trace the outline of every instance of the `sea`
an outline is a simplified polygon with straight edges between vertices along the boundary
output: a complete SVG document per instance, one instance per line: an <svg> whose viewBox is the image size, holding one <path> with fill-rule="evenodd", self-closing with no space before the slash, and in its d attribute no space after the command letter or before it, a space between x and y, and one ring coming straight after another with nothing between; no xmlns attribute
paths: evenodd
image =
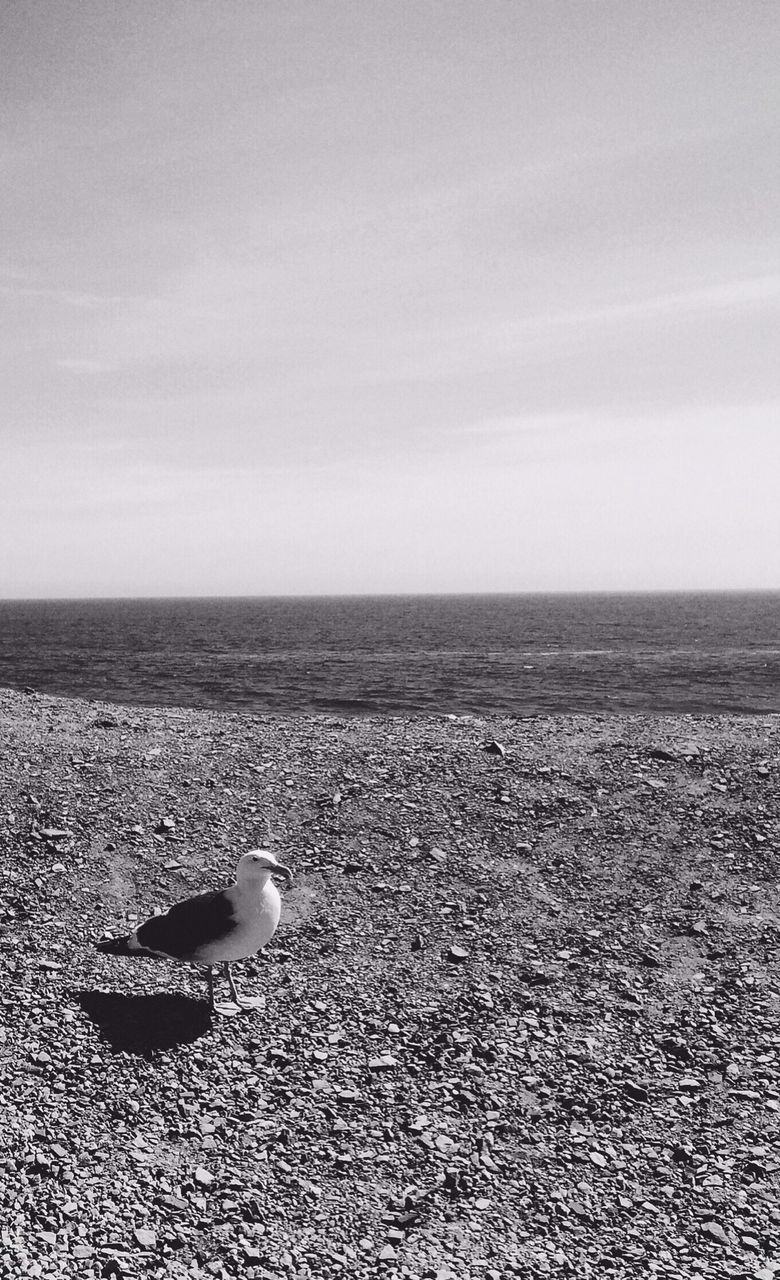
<svg viewBox="0 0 780 1280"><path fill-rule="evenodd" d="M780 592L734 593L559 594L0 601L0 686L120 703L207 708L257 713L541 715L555 713L768 713L780 711Z"/></svg>

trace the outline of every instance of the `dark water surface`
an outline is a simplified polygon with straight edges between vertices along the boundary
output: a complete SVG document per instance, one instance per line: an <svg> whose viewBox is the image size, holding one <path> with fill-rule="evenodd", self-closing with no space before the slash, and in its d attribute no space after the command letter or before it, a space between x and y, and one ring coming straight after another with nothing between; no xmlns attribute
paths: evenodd
<svg viewBox="0 0 780 1280"><path fill-rule="evenodd" d="M342 597L0 602L0 685L120 702L273 712L461 712L522 714L617 711L780 712L780 593Z"/></svg>

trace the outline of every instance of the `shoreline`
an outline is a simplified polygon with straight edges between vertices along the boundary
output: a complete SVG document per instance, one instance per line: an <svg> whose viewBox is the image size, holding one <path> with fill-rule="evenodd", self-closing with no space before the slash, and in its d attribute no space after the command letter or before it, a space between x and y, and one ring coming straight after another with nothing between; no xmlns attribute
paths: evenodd
<svg viewBox="0 0 780 1280"><path fill-rule="evenodd" d="M223 1273L258 1280L339 1276L472 1280L564 1274L633 1276L649 1267L670 1277L757 1275L763 1259L780 1259L776 1133L780 1099L780 715L360 716L267 714L127 706L3 690L0 694L0 867L4 876L0 993L3 1009L0 1079L8 1113L0 1144L0 1197L9 1277L37 1262L42 1276L164 1275L175 1280ZM92 942L184 897L227 881L240 851L266 844L296 872L278 933L264 957L240 965L239 985L265 997L265 1010L207 1021L202 974L187 967L97 956Z"/></svg>
<svg viewBox="0 0 780 1280"><path fill-rule="evenodd" d="M587 721L624 720L635 722L664 720L745 722L780 721L780 709L727 710L673 709L619 709L511 712L486 709L479 711L456 711L421 709L387 711L369 710L256 710L248 708L113 700L77 694L55 693L28 686L0 685L0 702L21 699L25 701L95 709L108 715L161 714L199 717L222 716L244 721L294 722L299 720L328 721L380 721L504 723L547 721Z"/></svg>

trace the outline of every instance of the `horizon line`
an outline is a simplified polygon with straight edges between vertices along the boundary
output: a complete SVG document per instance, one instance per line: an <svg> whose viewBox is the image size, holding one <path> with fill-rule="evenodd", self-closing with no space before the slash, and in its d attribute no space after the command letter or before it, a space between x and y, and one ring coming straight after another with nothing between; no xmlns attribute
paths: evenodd
<svg viewBox="0 0 780 1280"><path fill-rule="evenodd" d="M780 594L780 586L766 587L738 587L610 588L556 588L527 590L461 591L370 591L265 593L116 595L68 595L0 596L0 604L160 602L181 601L317 600L396 599L439 599L531 597L559 596L563 597L604 596L763 595Z"/></svg>

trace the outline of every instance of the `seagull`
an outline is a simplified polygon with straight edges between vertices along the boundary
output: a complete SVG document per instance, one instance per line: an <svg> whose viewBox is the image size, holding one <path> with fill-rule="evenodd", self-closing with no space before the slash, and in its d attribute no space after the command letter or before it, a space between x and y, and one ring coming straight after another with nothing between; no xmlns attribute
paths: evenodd
<svg viewBox="0 0 780 1280"><path fill-rule="evenodd" d="M235 1005L242 1005L230 968L232 962L254 955L268 944L276 930L281 914L281 897L271 877L277 875L285 876L288 887L292 882L292 872L278 861L270 851L259 849L244 854L238 862L235 882L226 888L197 895L174 905L165 914L152 917L130 934L119 938L106 938L96 944L97 951L118 956L157 957L206 966L210 1009L214 1010L213 965L221 965Z"/></svg>

